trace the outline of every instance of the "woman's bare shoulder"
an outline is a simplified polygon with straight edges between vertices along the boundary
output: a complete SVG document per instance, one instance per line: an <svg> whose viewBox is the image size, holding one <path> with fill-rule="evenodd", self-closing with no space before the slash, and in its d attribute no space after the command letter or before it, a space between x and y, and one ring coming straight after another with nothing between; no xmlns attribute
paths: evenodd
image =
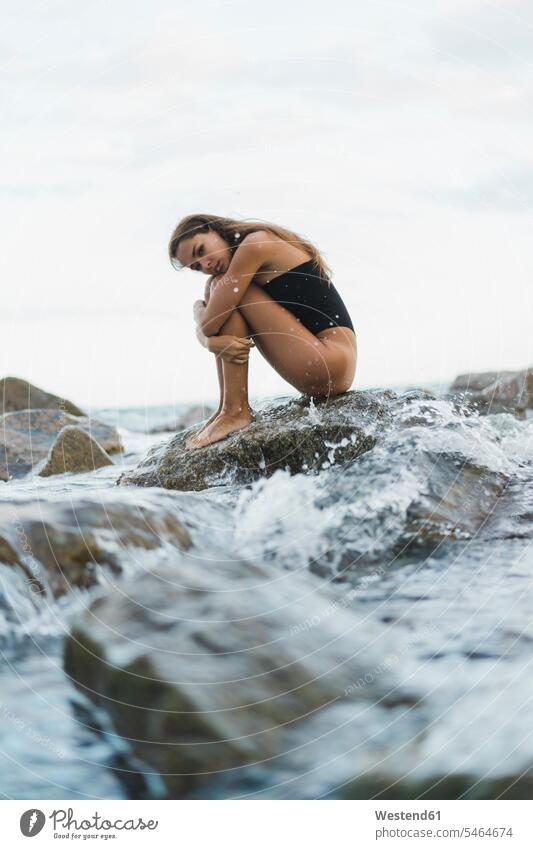
<svg viewBox="0 0 533 849"><path fill-rule="evenodd" d="M282 268L287 269L307 260L309 256L302 248L283 239L276 234L266 230L259 229L249 234L242 240L241 247L246 247L262 258L262 263L254 281L261 284L267 282L267 277Z"/></svg>
<svg viewBox="0 0 533 849"><path fill-rule="evenodd" d="M241 246L245 244L248 245L261 245L272 242L276 239L273 234L265 230L256 230L251 233L247 234L242 240L240 244Z"/></svg>

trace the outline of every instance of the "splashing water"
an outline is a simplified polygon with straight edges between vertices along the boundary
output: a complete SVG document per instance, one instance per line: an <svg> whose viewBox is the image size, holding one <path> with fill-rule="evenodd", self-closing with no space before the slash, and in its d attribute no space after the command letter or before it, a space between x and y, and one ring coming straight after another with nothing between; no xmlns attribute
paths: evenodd
<svg viewBox="0 0 533 849"><path fill-rule="evenodd" d="M313 757L321 766L321 778L311 772L303 755L295 755L283 773L267 766L242 777L220 779L220 794L283 796L282 783L295 781L296 795L314 797L360 766L387 756L402 769L423 767L428 774L451 770L466 757L470 766L520 772L533 762L533 743L526 732L527 721L515 720L513 735L522 746L510 753L504 719L532 699L527 677L533 603L533 561L531 557L531 519L533 515L533 419L519 420L507 414L480 417L443 399L397 399L392 426L369 452L344 465L337 461L345 440L325 444L327 464L315 475L279 471L246 487L218 487L201 494L168 494L169 514L181 522L191 536L193 556L229 560L238 556L254 563L264 562L304 575L308 569L335 583L346 609L362 610L371 622L397 628L398 664L427 695L419 711L399 709L393 715L380 704L347 719L339 708L338 733L322 741L320 719L317 715ZM9 565L1 565L3 601L8 599L10 613L4 621L5 665L2 678L5 705L19 705L20 720L50 743L37 749L29 731L16 737L8 731L1 745L20 767L12 772L8 794L22 799L25 785L33 798L82 796L89 785L91 795L112 798L135 793L108 768L115 756L108 742L82 731L71 714L72 688L61 672L60 644L69 622L99 593L119 584L122 576L137 574L177 557L177 547L168 539L150 550L131 547L105 530L96 535L95 545L122 569L119 575L105 563L95 565L95 586L76 588L60 599L28 592L28 578ZM135 465L148 443L143 434L129 434L129 454L120 465L89 475L7 484L0 493L7 502L72 498L82 491L99 503L127 464ZM138 490L138 509L154 507L154 492ZM463 728L465 716L485 715L487 734L481 726ZM320 425L320 409L311 401L307 412L312 423ZM61 713L62 723L47 713L47 699ZM356 762L349 754L355 738L359 741ZM27 780L28 770L52 778ZM56 766L59 749L66 754L59 772ZM327 612L329 624L335 623L336 606Z"/></svg>

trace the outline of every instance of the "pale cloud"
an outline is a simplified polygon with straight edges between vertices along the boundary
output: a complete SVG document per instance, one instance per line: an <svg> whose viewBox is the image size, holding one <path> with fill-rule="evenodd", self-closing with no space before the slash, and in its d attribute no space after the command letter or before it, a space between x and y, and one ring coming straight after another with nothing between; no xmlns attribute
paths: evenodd
<svg viewBox="0 0 533 849"><path fill-rule="evenodd" d="M511 0L504 3L485 3L481 9L472 9L456 16L435 22L432 28L435 45L439 52L442 60L452 63L461 62L491 71L500 71L510 66L523 65L525 69L532 62L533 12L529 0Z"/></svg>
<svg viewBox="0 0 533 849"><path fill-rule="evenodd" d="M84 400L83 392L97 403L176 400L214 394L217 386L211 358L195 344L190 306L203 286L198 275L172 272L165 253L168 236L179 217L195 210L274 220L308 235L326 254L358 328L360 348L360 383L375 384L443 379L468 368L520 367L532 359L530 337L532 249L523 211L531 205L533 83L527 69L533 38L527 4L515 2L499 9L479 0L413 0L408 4L310 0L305 7L274 1L268 12L247 3L187 5L157 0L149 6L143 2L17 4L10 0L1 42L4 118L0 165L1 222L4 246L0 259L5 286L2 325L4 368ZM281 391L287 386L258 360L252 374L264 391ZM27 352L38 322L42 328L35 356Z"/></svg>
<svg viewBox="0 0 533 849"><path fill-rule="evenodd" d="M533 210L533 162L521 169L516 165L483 180L455 191L443 192L442 197L445 202L457 204L468 210L475 212L483 211L489 213L494 211L518 214L530 214Z"/></svg>

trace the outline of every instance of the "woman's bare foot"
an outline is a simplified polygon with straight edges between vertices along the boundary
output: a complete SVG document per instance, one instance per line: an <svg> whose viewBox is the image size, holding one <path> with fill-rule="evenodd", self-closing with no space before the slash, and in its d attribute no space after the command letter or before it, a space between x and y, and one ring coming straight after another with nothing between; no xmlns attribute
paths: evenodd
<svg viewBox="0 0 533 849"><path fill-rule="evenodd" d="M221 408L214 411L200 429L194 432L187 438L184 445L188 448L194 447L192 443L199 435L201 433L218 417L221 412Z"/></svg>
<svg viewBox="0 0 533 849"><path fill-rule="evenodd" d="M251 409L248 407L240 411L233 413L225 411L221 411L217 418L208 426L205 427L187 441L186 447L190 449L197 449L222 440L234 432L242 429L246 427L251 423L253 416Z"/></svg>

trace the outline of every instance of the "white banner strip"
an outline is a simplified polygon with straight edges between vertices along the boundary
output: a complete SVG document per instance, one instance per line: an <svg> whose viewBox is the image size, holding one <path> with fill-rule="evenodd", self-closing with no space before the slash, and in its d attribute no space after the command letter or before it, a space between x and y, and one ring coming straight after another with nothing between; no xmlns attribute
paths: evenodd
<svg viewBox="0 0 533 849"><path fill-rule="evenodd" d="M9 801L2 802L3 846L57 846L68 840L80 844L123 846L182 846L192 849L229 845L233 849L274 849L297 846L307 849L326 849L330 847L405 846L496 846L533 847L533 829L530 801L385 801L186 801L63 801Z"/></svg>

